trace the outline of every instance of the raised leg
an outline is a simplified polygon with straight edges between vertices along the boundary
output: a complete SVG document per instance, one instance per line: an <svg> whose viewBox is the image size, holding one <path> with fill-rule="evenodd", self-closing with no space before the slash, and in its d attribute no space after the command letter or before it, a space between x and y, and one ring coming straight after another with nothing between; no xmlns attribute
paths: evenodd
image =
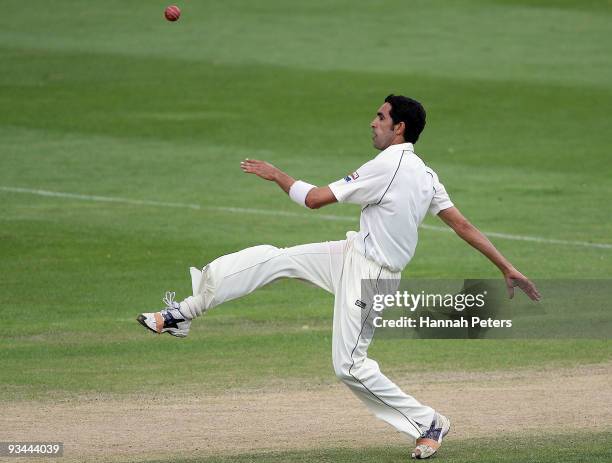
<svg viewBox="0 0 612 463"><path fill-rule="evenodd" d="M344 241L306 244L288 248L278 248L267 245L256 246L217 258L203 268L200 282L194 290L194 295L180 303L181 312L188 318L195 318L207 310L228 301L244 296L269 283L280 278L295 278L307 281L330 292L335 293L335 283L340 278L334 272L338 265L333 265L334 261L341 260Z"/></svg>

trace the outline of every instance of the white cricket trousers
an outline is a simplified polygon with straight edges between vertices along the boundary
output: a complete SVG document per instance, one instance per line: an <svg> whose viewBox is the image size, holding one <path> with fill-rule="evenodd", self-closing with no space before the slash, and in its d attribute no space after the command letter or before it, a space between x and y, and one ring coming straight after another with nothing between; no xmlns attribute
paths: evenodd
<svg viewBox="0 0 612 463"><path fill-rule="evenodd" d="M371 292L366 287L387 281L387 291L396 289L400 278L400 272L392 272L367 259L354 248L352 242L356 232L348 232L346 240L302 245L281 249L267 245L256 246L218 258L200 270L192 269L193 296L180 303L183 314L194 318L209 309L231 300L244 296L265 285L280 278L296 278L310 282L334 294L335 298L333 322L332 351L333 368L336 374L377 417L392 425L399 431L416 439L429 427L434 415L434 410L406 394L380 371L377 362L367 357L367 350L374 332L373 318L380 315L372 309ZM362 294L362 281L366 281L365 285L367 294Z"/></svg>

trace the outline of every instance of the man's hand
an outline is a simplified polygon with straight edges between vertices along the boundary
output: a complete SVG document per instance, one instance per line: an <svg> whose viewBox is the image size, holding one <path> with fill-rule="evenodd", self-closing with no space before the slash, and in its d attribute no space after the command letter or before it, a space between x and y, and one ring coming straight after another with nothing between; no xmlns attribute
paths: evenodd
<svg viewBox="0 0 612 463"><path fill-rule="evenodd" d="M514 295L514 287L518 287L530 298L535 301L540 301L541 296L536 287L535 284L517 270L513 268L504 272L504 277L510 299L512 299Z"/></svg>
<svg viewBox="0 0 612 463"><path fill-rule="evenodd" d="M289 189L296 180L271 164L260 160L253 160L248 158L241 162L240 166L244 173L254 174L263 179L276 182L286 193L289 193Z"/></svg>
<svg viewBox="0 0 612 463"><path fill-rule="evenodd" d="M241 162L240 166L244 173L249 173L254 174L266 180L275 181L281 171L271 164L264 161L256 160L252 160L248 158Z"/></svg>
<svg viewBox="0 0 612 463"><path fill-rule="evenodd" d="M243 172L256 175L263 179L276 182L285 193L289 194L290 188L294 184L295 179L271 164L260 160L252 160L248 158L241 162L240 166ZM330 186L312 188L308 193L305 202L306 207L312 209L316 209L329 204L337 202L336 198L329 187Z"/></svg>
<svg viewBox="0 0 612 463"><path fill-rule="evenodd" d="M437 216L442 220L458 234L464 240L487 257L493 263L499 268L503 275L506 283L509 297L513 299L514 293L514 287L518 287L528 295L533 301L539 301L541 297L535 285L526 277L513 267L511 263L501 254L482 232L481 232L466 219L456 207L451 207L441 211Z"/></svg>

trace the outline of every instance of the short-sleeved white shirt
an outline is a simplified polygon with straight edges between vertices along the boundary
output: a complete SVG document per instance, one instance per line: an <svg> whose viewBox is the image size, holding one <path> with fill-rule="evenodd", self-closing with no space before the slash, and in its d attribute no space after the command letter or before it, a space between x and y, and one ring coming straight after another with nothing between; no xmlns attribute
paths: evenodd
<svg viewBox="0 0 612 463"><path fill-rule="evenodd" d="M428 211L434 215L454 205L435 172L431 169L415 154L411 142L390 146L350 175L328 185L338 201L361 205L360 230L355 239L355 246L363 255L380 265L394 271L401 271L413 257L418 239L418 227Z"/></svg>

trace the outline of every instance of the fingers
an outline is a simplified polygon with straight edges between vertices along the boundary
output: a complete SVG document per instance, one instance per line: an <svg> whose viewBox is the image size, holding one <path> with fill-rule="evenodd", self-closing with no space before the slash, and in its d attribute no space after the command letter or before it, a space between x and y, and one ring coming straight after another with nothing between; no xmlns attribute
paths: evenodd
<svg viewBox="0 0 612 463"><path fill-rule="evenodd" d="M252 173L257 174L258 171L262 164L262 161L256 160L252 160L247 158L243 161L241 161L240 166L243 172L248 173Z"/></svg>
<svg viewBox="0 0 612 463"><path fill-rule="evenodd" d="M541 295L534 284L529 280L527 279L519 282L519 286L531 300L537 301L541 300Z"/></svg>
<svg viewBox="0 0 612 463"><path fill-rule="evenodd" d="M243 162L241 162L240 165L241 170L246 173L253 173L252 168L251 166L246 164Z"/></svg>
<svg viewBox="0 0 612 463"><path fill-rule="evenodd" d="M239 164L243 172L257 175L259 177L266 180L274 180L274 174L277 169L272 165L264 161L256 160L247 158Z"/></svg>
<svg viewBox="0 0 612 463"><path fill-rule="evenodd" d="M508 279L510 280L506 280L506 284L508 293L509 299L513 299L514 295L514 283L512 279Z"/></svg>
<svg viewBox="0 0 612 463"><path fill-rule="evenodd" d="M520 278L508 278L506 282L509 298L512 299L514 295L514 287L519 287L531 300L536 301L541 300L541 295L534 284L534 283L525 277Z"/></svg>

